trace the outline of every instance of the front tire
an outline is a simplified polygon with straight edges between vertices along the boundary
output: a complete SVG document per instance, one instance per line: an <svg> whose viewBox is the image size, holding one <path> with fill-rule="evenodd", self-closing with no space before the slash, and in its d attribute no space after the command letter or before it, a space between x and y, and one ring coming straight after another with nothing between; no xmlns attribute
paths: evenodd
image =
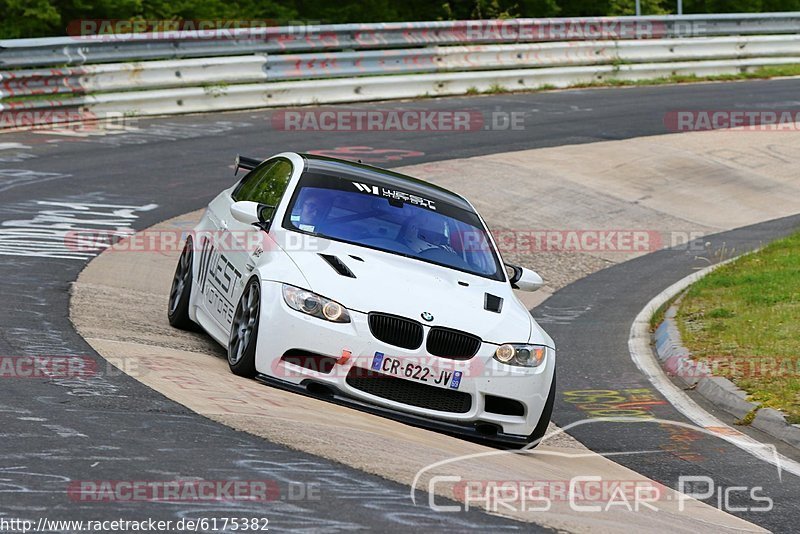
<svg viewBox="0 0 800 534"><path fill-rule="evenodd" d="M253 278L248 283L241 297L233 319L228 346L228 362L230 370L236 375L246 377L252 377L256 375L255 359L258 329L260 321L260 285L257 278Z"/></svg>
<svg viewBox="0 0 800 534"><path fill-rule="evenodd" d="M556 374L554 369L553 378L548 396L542 413L539 421L533 432L529 435L527 440L529 444L526 448L532 449L539 445L540 440L544 437L547 431L551 418L555 400L556 388Z"/></svg>
<svg viewBox="0 0 800 534"><path fill-rule="evenodd" d="M189 316L189 304L192 287L193 253L193 243L190 237L186 242L178 262L175 272L169 296L168 309L168 319L171 326L177 328L184 330L195 330L195 324Z"/></svg>

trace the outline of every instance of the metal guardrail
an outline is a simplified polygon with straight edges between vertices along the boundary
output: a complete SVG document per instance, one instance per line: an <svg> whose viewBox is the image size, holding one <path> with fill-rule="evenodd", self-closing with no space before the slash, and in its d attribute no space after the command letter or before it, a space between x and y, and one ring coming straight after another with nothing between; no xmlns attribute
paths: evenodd
<svg viewBox="0 0 800 534"><path fill-rule="evenodd" d="M731 35L794 34L800 29L800 12L760 14L725 14L646 17L527 19L324 25L318 26L252 28L228 30L125 34L102 36L74 36L34 39L0 40L0 68L22 68L56 65L77 65L126 61L238 55L254 53L292 53L356 49L360 50L447 45L487 44L605 39L611 40L678 38Z"/></svg>
<svg viewBox="0 0 800 534"><path fill-rule="evenodd" d="M637 80L681 74L733 74L769 65L800 64L800 12L764 15L720 15L671 17L443 22L325 26L301 39L286 39L288 28L267 28L257 41L252 30L235 30L220 40L146 35L129 42L102 41L76 48L70 37L0 42L0 62L35 66L58 60L69 65L61 68L18 69L0 72L0 128L45 122L55 122L113 112L129 115L144 115L417 97L423 95L451 95L502 88L512 90L602 82L610 79ZM122 58L190 56L196 53L204 57L121 63ZM712 35L723 31L733 35L666 38L670 33ZM33 95L54 95L54 100L8 100ZM252 51L280 50L282 52L243 55ZM331 51L300 53L294 51L321 49ZM484 41L503 44L472 44Z"/></svg>
<svg viewBox="0 0 800 534"><path fill-rule="evenodd" d="M231 85L244 83L456 71L495 70L544 67L721 59L737 59L759 57L800 56L800 35L779 36L726 37L635 41L588 41L503 45L431 47L420 49L263 56L259 55L96 65L58 69L23 70L0 73L0 98L48 94L82 94L126 90L133 88L138 90L220 84Z"/></svg>
<svg viewBox="0 0 800 534"><path fill-rule="evenodd" d="M227 88L200 87L108 93L67 99L56 103L37 101L0 105L0 127L31 125L36 122L56 122L90 119L107 115L133 115L140 116L234 110L267 107L330 104L419 97L423 95L436 96L461 95L476 91L481 92L500 87L509 90L527 90L548 87L563 88L578 84L600 83L615 80L635 81L675 75L720 75L751 71L764 66L800 63L800 56L795 57L677 62L542 68L536 69L465 72L331 79L322 84L317 80L233 85Z"/></svg>

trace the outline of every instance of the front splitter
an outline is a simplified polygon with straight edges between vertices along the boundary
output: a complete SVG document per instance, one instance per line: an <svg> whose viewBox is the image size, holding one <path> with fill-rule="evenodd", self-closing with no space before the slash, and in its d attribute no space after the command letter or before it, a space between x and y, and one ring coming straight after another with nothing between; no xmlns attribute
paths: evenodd
<svg viewBox="0 0 800 534"><path fill-rule="evenodd" d="M263 384L309 397L329 402L393 420L416 427L443 433L478 443L498 447L520 448L529 444L526 436L513 435L500 432L489 434L480 431L475 424L459 424L422 417L404 412L367 403L346 394L334 386L324 383L307 380L299 384L289 383L263 374L259 374L254 378ZM307 388L312 384L324 387L325 393L318 393Z"/></svg>

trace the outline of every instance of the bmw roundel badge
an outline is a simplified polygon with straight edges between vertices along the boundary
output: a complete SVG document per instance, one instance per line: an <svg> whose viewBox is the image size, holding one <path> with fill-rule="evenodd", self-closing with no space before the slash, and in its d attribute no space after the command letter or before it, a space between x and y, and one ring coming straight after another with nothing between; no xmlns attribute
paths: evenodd
<svg viewBox="0 0 800 534"><path fill-rule="evenodd" d="M423 312L421 315L421 316L424 320L430 322L431 320L432 322L434 318L432 314L428 312Z"/></svg>

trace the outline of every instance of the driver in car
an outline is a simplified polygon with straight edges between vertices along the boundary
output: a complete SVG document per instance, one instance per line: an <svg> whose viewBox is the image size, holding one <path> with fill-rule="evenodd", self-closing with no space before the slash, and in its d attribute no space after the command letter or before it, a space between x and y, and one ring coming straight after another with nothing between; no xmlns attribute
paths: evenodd
<svg viewBox="0 0 800 534"><path fill-rule="evenodd" d="M299 214L293 214L290 219L298 229L311 232L314 232L316 227L319 222L323 209L323 203L321 198L313 192L306 195L300 209Z"/></svg>
<svg viewBox="0 0 800 534"><path fill-rule="evenodd" d="M413 252L418 253L433 248L449 248L444 246L446 237L443 233L437 231L430 227L435 225L435 221L432 221L427 217L423 215L416 215L407 221L402 227L398 237L400 242L410 248Z"/></svg>

